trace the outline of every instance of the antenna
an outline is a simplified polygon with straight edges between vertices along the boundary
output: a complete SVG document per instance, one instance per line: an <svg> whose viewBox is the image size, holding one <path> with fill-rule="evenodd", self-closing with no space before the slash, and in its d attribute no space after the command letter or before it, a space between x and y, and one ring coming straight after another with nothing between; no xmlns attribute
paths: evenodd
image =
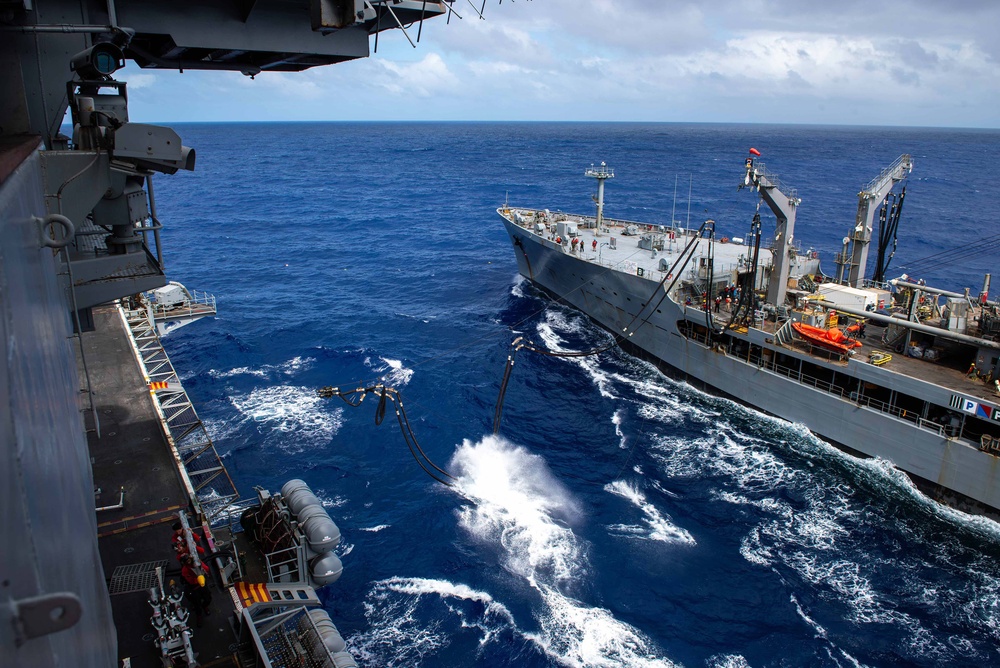
<svg viewBox="0 0 1000 668"><path fill-rule="evenodd" d="M605 162L602 161L599 167L595 168L593 164L585 171L585 176L598 179L598 194L596 199L597 211L595 224L596 228L595 236L600 236L600 231L603 220L604 192L604 181L614 177L613 169L608 168Z"/></svg>
<svg viewBox="0 0 1000 668"><path fill-rule="evenodd" d="M678 177L679 176L675 175L675 183L673 199L671 219L671 227L675 227L676 219L675 221L676 200Z"/></svg>
<svg viewBox="0 0 1000 668"><path fill-rule="evenodd" d="M692 186L693 182L693 175L689 177L689 188L688 201L687 220L686 227L690 228L691 199Z"/></svg>

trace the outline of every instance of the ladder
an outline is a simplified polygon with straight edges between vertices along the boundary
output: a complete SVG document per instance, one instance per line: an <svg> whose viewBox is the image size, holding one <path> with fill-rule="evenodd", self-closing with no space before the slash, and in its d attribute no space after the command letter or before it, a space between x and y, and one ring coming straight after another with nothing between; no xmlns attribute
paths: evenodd
<svg viewBox="0 0 1000 668"><path fill-rule="evenodd" d="M161 342L155 326L145 308L132 309L123 299L118 305L120 316L130 336L134 354L147 381L165 436L177 462L181 465L185 485L191 500L200 506L202 512L211 524L239 497L231 478L221 460L210 437L180 381Z"/></svg>

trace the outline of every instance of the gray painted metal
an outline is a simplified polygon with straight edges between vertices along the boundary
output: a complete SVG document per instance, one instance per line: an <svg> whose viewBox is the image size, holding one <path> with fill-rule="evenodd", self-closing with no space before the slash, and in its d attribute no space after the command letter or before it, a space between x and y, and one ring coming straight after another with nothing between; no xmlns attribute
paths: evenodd
<svg viewBox="0 0 1000 668"><path fill-rule="evenodd" d="M967 299L970 297L966 294L953 292L905 281L899 279L895 279L890 282L893 286L911 288L923 292L961 299Z"/></svg>
<svg viewBox="0 0 1000 668"><path fill-rule="evenodd" d="M776 176L768 172L762 162L755 165L749 163L746 182L759 191L760 196L776 216L775 236L773 242L773 254L774 270L768 288L766 297L767 303L777 306L784 305L790 268L790 256L793 252L792 243L794 232L797 207L801 202L794 191L784 193Z"/></svg>
<svg viewBox="0 0 1000 668"><path fill-rule="evenodd" d="M773 415L808 426L815 434L868 456L884 458L903 471L969 497L995 509L1000 509L1000 461L966 441L947 438L940 430L904 419L793 379L785 375L720 352L681 335L677 324L685 318L686 309L668 297L628 342L692 380L724 392L742 402ZM631 321L639 307L649 299L653 283L641 277L613 270L567 252L558 245L527 230L500 213L513 244L520 274L582 311L610 331L619 332ZM953 389L851 359L845 367L830 363L825 366L859 381L874 382L946 407L954 393ZM730 333L760 347L817 364L823 363L799 351L774 345L772 334L752 328L745 334ZM691 322L705 324L705 313L691 307Z"/></svg>
<svg viewBox="0 0 1000 668"><path fill-rule="evenodd" d="M880 322L918 331L942 338L957 341L979 347L1000 350L1000 342L986 340L952 331L919 323L851 307L838 305L835 310L842 312Z"/></svg>
<svg viewBox="0 0 1000 668"><path fill-rule="evenodd" d="M854 227L849 235L852 245L852 254L849 268L848 285L858 288L863 287L872 230L873 219L876 209L897 182L902 181L912 169L912 160L910 154L903 154L889 167L859 192L859 204Z"/></svg>
<svg viewBox="0 0 1000 668"><path fill-rule="evenodd" d="M205 2L194 0L38 0L25 6L4 5L10 16L0 41L0 61L14 65L0 83L0 123L6 134L34 133L42 136L48 149L60 147L56 137L67 107L65 83L71 79L70 59L114 28L121 42L130 36L123 49L126 56L145 68L230 70L252 75L268 71L297 71L369 56L369 35L445 14L449 7L441 0L310 0L302 2L283 0L256 0L252 2Z"/></svg>
<svg viewBox="0 0 1000 668"><path fill-rule="evenodd" d="M0 187L0 373L0 536L17 548L0 550L0 594L5 602L67 591L79 598L83 612L79 622L65 630L16 644L8 606L0 604L0 654L15 665L42 668L49 666L114 666L117 660L117 646L110 605L96 542L97 526L91 470L77 396L81 385L71 345L73 340L63 291L57 279L57 265L51 250L40 246L37 227L31 218L45 216L40 155L34 152Z"/></svg>
<svg viewBox="0 0 1000 668"><path fill-rule="evenodd" d="M207 3L199 0L28 0L3 3L4 25L0 27L0 129L0 357L0 538L15 549L0 550L0 664L38 668L53 666L117 666L118 643L98 547L92 468L80 412L81 384L71 343L70 311L164 285L155 202L141 202L145 169L167 172L193 167L191 152L143 158L143 145L118 155L132 163L115 165L107 150L95 151L98 127L81 134L74 152L60 129L72 98L89 98L94 88L117 88L117 92L93 103L98 112L113 107L119 121L127 121L125 85L108 81L79 87L69 63L97 41L114 40L140 67L227 70L253 75L265 71L296 71L368 56L370 34L443 14L451 8L440 0L261 0ZM43 245L37 222L49 213L66 217L76 231L73 242L56 255ZM83 615L66 629L44 636L33 614L63 608L54 621L70 624L76 599ZM177 452L196 464L207 451L204 443L186 445L182 435ZM81 103L75 110L74 122L93 127L93 116ZM219 474L214 466L191 474L205 487ZM338 12L320 17L322 25L314 27L310 11L319 5ZM112 226L112 234L86 223L91 212ZM169 404L170 415L181 420L190 404L185 397L181 405ZM151 231L157 244L155 257L143 243ZM47 152L18 138L39 137ZM59 246L67 239L55 231L50 244ZM318 598L298 596L304 605L319 605ZM327 563L324 575L336 570ZM346 23L352 10L358 18Z"/></svg>

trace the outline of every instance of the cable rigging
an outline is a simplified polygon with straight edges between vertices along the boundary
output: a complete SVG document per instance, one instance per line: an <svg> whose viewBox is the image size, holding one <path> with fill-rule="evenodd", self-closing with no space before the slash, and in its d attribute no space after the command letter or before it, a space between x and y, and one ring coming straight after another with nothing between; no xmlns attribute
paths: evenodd
<svg viewBox="0 0 1000 668"><path fill-rule="evenodd" d="M598 355L622 344L644 325L667 297L678 281L681 273L693 256L699 240L709 227L714 235L714 221L709 220L702 224L696 233L678 256L674 263L620 334L615 334L612 340L606 344L587 351L570 351L556 352L537 347L533 342L520 336L512 341L495 406L494 415L493 434L499 433L504 403L516 355L522 350L552 357L574 358ZM641 316L641 321L634 329L632 327ZM659 298L654 305L653 301L662 290ZM648 313L642 317L648 307Z"/></svg>
<svg viewBox="0 0 1000 668"><path fill-rule="evenodd" d="M1000 234L984 237L975 242L975 247L969 242L920 258L911 261L907 264L899 267L910 273L918 273L932 269L943 264L951 264L966 257L974 255L980 255L985 251L1000 247Z"/></svg>
<svg viewBox="0 0 1000 668"><path fill-rule="evenodd" d="M394 388L379 383L347 390L329 386L321 388L317 392L321 398L331 398L338 397L351 407L359 407L368 395L376 395L378 399L375 415L375 424L380 426L385 417L388 402L392 402L400 430L413 458L425 473L437 482L450 487L454 484L448 481L456 478L434 463L418 443L404 407L401 394Z"/></svg>
<svg viewBox="0 0 1000 668"><path fill-rule="evenodd" d="M886 273L897 248L898 241L897 236L899 221L906 190L905 185L898 196L892 193L888 193L882 204L879 214L879 226L877 256L872 280L879 283L884 282ZM891 242L891 250L888 249Z"/></svg>
<svg viewBox="0 0 1000 668"><path fill-rule="evenodd" d="M756 294L756 285L759 263L759 256L762 231L762 223L760 215L760 200L757 201L757 209L752 220L750 233L748 239L753 241L752 252L751 256L748 260L748 272L738 273L737 282L737 289L738 298L732 309L731 317L726 329L731 329L747 326L752 320L754 311Z"/></svg>
<svg viewBox="0 0 1000 668"><path fill-rule="evenodd" d="M495 407L493 433L498 435L502 416L503 407L516 355L519 351L524 350L546 356L570 358L594 356L618 346L624 342L644 325L667 297L678 281L681 273L690 261L696 251L699 239L703 238L706 229L710 229L709 248L714 237L714 221L709 220L702 224L679 255L671 267L620 334L615 334L610 342L587 351L567 351L555 352L541 348L523 336L518 336L511 343ZM401 434L413 458L425 473L434 480L446 486L453 486L455 477L433 462L420 445L410 423L399 391L381 382L374 382L347 390L332 386L323 387L316 392L320 398L339 398L352 407L359 407L368 395L376 395L378 399L375 416L375 425L381 425L384 420L388 403L392 402ZM470 346L489 337L485 336L458 347L449 352ZM444 356L446 352L418 362L415 367ZM512 328L539 314L540 310L516 323ZM659 292L659 298L653 303Z"/></svg>

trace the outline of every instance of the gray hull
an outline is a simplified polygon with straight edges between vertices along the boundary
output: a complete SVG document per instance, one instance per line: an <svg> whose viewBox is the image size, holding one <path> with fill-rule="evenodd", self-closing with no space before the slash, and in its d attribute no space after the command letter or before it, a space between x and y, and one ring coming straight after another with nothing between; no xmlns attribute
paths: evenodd
<svg viewBox="0 0 1000 668"><path fill-rule="evenodd" d="M1000 508L1000 460L965 441L945 437L936 425L924 425L872 408L765 368L765 364L727 354L683 335L679 326L686 318L694 324L705 323L704 312L680 305L666 296L645 324L628 339L636 348L694 382L720 391L739 401L770 414L802 424L822 438L866 456L883 458L923 483L955 492L995 511ZM563 250L561 246L531 232L502 216L522 275L566 303L578 309L612 332L620 333L650 297L658 282L589 262ZM857 380L876 383L947 407L953 390L851 359L846 366L836 366L836 371ZM775 345L769 333L752 328L744 334L732 333L747 342L787 356L807 359L807 354Z"/></svg>

